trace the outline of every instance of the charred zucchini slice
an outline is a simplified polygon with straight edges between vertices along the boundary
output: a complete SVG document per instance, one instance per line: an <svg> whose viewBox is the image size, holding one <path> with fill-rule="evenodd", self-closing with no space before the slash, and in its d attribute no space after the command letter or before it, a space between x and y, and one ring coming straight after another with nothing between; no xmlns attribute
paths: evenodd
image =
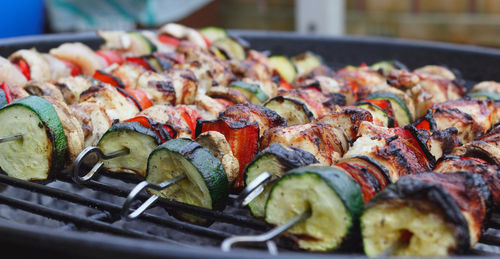
<svg viewBox="0 0 500 259"><path fill-rule="evenodd" d="M220 39L226 38L228 37L227 33L225 29L219 27L209 26L210 27L205 27L200 29L200 33L211 42L213 42Z"/></svg>
<svg viewBox="0 0 500 259"><path fill-rule="evenodd" d="M490 99L494 101L500 101L500 94L498 94L493 92L479 91L477 92L469 93L468 96L475 98L486 99Z"/></svg>
<svg viewBox="0 0 500 259"><path fill-rule="evenodd" d="M361 219L361 228L365 253L369 256L377 256L389 249L395 256L445 256L451 253L462 253L477 242L481 231L481 224L485 218L490 192L480 175L461 172L449 174L431 173L405 176L376 195L367 205Z"/></svg>
<svg viewBox="0 0 500 259"><path fill-rule="evenodd" d="M244 60L246 56L244 47L239 43L233 39L227 37L225 38L221 38L213 42L212 42L211 46L215 47L223 53L227 59L229 59Z"/></svg>
<svg viewBox="0 0 500 259"><path fill-rule="evenodd" d="M131 51L139 56L144 55L151 54L156 51L157 51L157 48L149 39L139 32L133 31L129 32L126 33L130 36L133 43L132 46L133 50Z"/></svg>
<svg viewBox="0 0 500 259"><path fill-rule="evenodd" d="M390 128L394 126L394 122L393 118L388 115L385 111L376 105L368 102L361 102L357 104L356 105L356 106L363 109L368 111L372 114L374 123L377 124L377 123L382 125L379 126L384 126Z"/></svg>
<svg viewBox="0 0 500 259"><path fill-rule="evenodd" d="M396 95L392 93L388 92L375 92L365 97L368 99L380 100L381 99L390 101L392 109L393 109L395 118L398 123L399 126L404 126L410 124L413 120L412 116L407 106L403 100Z"/></svg>
<svg viewBox="0 0 500 259"><path fill-rule="evenodd" d="M264 106L265 107L278 113L282 117L286 119L288 126L299 124L308 123L315 119L314 113L310 110L308 106L302 101L292 97L280 96L276 96L268 101Z"/></svg>
<svg viewBox="0 0 500 259"><path fill-rule="evenodd" d="M321 57L311 52L305 52L303 53L291 58L291 60L295 66L297 70L297 74L301 75L304 74L308 73L317 67L322 65L322 61Z"/></svg>
<svg viewBox="0 0 500 259"><path fill-rule="evenodd" d="M175 177L186 175L186 179L166 189L159 191L149 190L153 193L165 198L192 205L215 210L224 209L229 190L227 176L220 161L211 154L209 150L192 140L180 138L168 141L154 149L148 158L147 173L146 181L158 184ZM183 218L190 221L195 221L194 216L188 217L184 215Z"/></svg>
<svg viewBox="0 0 500 259"><path fill-rule="evenodd" d="M315 251L326 251L336 249L350 233L352 228L356 223L363 207L363 198L359 185L343 171L337 168L320 166L309 166L291 170L280 179L271 190L266 206L265 218L268 223L276 225L281 225L310 208L312 214L309 218L290 229L288 233L294 236L300 248Z"/></svg>
<svg viewBox="0 0 500 259"><path fill-rule="evenodd" d="M228 87L236 90L240 92L248 98L252 104L262 105L264 102L268 100L269 96L261 89L259 85L255 84L250 84L242 81L238 81L230 84Z"/></svg>
<svg viewBox="0 0 500 259"><path fill-rule="evenodd" d="M393 69L407 69L406 65L398 61L394 60L385 60L374 63L370 66L372 69L382 71L382 72L384 75L388 75Z"/></svg>
<svg viewBox="0 0 500 259"><path fill-rule="evenodd" d="M63 127L59 118L52 104L43 98L36 96L30 96L18 100L4 107L0 111L0 121L4 124L0 128L0 136L4 137L21 133L24 138L0 144L0 168L10 176L25 180L46 180L52 177L54 173L62 168L65 162L67 155L67 142Z"/></svg>
<svg viewBox="0 0 500 259"><path fill-rule="evenodd" d="M247 185L261 174L268 171L272 176L271 183L266 186L264 191L248 205L253 215L257 217L265 217L265 205L271 189L275 181L283 176L288 170L311 164L318 163L317 159L310 153L294 147L287 147L280 144L272 144L258 154L256 156L252 162L247 166L244 172L245 182Z"/></svg>
<svg viewBox="0 0 500 259"><path fill-rule="evenodd" d="M290 59L285 56L272 56L268 59L271 63L272 67L278 71L282 78L288 82L293 82L297 74L297 69Z"/></svg>
<svg viewBox="0 0 500 259"><path fill-rule="evenodd" d="M136 174L143 177L146 175L147 159L152 150L160 144L160 140L154 131L141 125L139 122L125 122L123 123L115 124L102 136L97 145L105 154L121 150L125 148L129 150L129 154L117 157L104 161L104 168L113 173L125 173Z"/></svg>

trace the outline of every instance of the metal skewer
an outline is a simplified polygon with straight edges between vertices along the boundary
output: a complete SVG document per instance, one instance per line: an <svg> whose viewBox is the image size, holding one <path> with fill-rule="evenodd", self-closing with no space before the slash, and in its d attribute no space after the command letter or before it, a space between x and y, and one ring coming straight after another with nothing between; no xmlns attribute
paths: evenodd
<svg viewBox="0 0 500 259"><path fill-rule="evenodd" d="M263 172L247 185L235 200L235 206L238 206L243 207L248 205L248 204L262 193L267 185L271 182L272 176L271 174L267 172Z"/></svg>
<svg viewBox="0 0 500 259"><path fill-rule="evenodd" d="M234 244L243 243L266 242L269 252L274 255L277 254L277 249L275 243L270 240L274 238L296 225L302 222L311 216L312 212L310 208L285 223L284 224L274 228L267 232L259 235L252 235L234 236L226 239L222 242L221 247L222 251L229 252Z"/></svg>
<svg viewBox="0 0 500 259"><path fill-rule="evenodd" d="M122 208L121 215L124 218L128 220L134 219L141 215L144 211L148 209L159 197L158 195L153 195L149 198L140 206L131 213L129 215L130 208L132 204L136 199L137 195L145 188L150 188L159 191L163 190L187 178L186 174L182 174L182 175L172 178L163 182L159 184L155 184L145 181L143 181L136 185L129 194Z"/></svg>
<svg viewBox="0 0 500 259"><path fill-rule="evenodd" d="M21 139L23 138L23 134L19 133L17 134L16 134L4 137L0 137L0 143L3 143L12 141L16 140Z"/></svg>
<svg viewBox="0 0 500 259"><path fill-rule="evenodd" d="M93 146L91 146L86 148L79 154L75 160L72 171L72 177L73 181L79 184L84 183L89 180L100 170L104 163L102 160L107 160L121 156L129 154L130 152L129 148L124 148L116 151L104 154L100 148ZM83 176L81 176L82 167L85 163L85 159L91 155L94 155L94 160L98 161L92 168L90 171Z"/></svg>

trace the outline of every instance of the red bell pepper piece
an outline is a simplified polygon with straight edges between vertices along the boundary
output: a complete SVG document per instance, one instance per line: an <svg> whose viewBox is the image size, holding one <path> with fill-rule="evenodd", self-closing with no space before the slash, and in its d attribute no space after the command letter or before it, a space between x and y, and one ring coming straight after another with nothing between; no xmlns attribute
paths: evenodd
<svg viewBox="0 0 500 259"><path fill-rule="evenodd" d="M145 116L136 116L136 117L129 119L123 122L137 122L141 124L143 126L147 128L152 129L159 138L162 143L168 140L175 138L177 134L176 133L174 129L169 125L168 124L164 124L152 121L148 118Z"/></svg>
<svg viewBox="0 0 500 259"><path fill-rule="evenodd" d="M424 129L429 131L430 129L430 125L429 121L425 120L423 120L414 126L418 129Z"/></svg>
<svg viewBox="0 0 500 259"><path fill-rule="evenodd" d="M294 88L291 84L282 78L280 80L280 87L286 90L293 90Z"/></svg>
<svg viewBox="0 0 500 259"><path fill-rule="evenodd" d="M163 43L171 46L176 47L180 44L180 40L174 37L166 35L167 34L161 34L158 36L158 40Z"/></svg>
<svg viewBox="0 0 500 259"><path fill-rule="evenodd" d="M236 180L233 186L235 190L241 190L244 186L243 171L246 165L252 161L258 149L259 131L259 127L257 123L248 123L244 121L235 121L231 118L223 117L216 120L209 121L205 120L199 120L197 127L197 135L207 131L217 131L224 135L231 147L233 154L238 160L240 168L240 171Z"/></svg>
<svg viewBox="0 0 500 259"><path fill-rule="evenodd" d="M31 80L30 69L29 65L23 59L19 59L14 65L25 77L29 82Z"/></svg>
<svg viewBox="0 0 500 259"><path fill-rule="evenodd" d="M124 88L124 85L122 81L117 77L111 74L105 72L101 70L96 70L95 74L94 72L93 78L99 81L115 86L115 87Z"/></svg>
<svg viewBox="0 0 500 259"><path fill-rule="evenodd" d="M137 100L140 105L142 110L146 109L152 106L153 105L151 100L147 97L147 95L143 90L139 89L128 88L124 90L131 95Z"/></svg>
<svg viewBox="0 0 500 259"><path fill-rule="evenodd" d="M6 83L2 83L1 85L0 83L0 89L4 91L6 98L7 103L11 103L12 102L12 98L9 87L8 86Z"/></svg>
<svg viewBox="0 0 500 259"><path fill-rule="evenodd" d="M203 119L201 115L194 109L190 108L187 106L178 106L174 108L181 113L181 115L184 119L188 125L192 133L192 134L193 139L195 137L195 133L197 121L197 119Z"/></svg>
<svg viewBox="0 0 500 259"><path fill-rule="evenodd" d="M82 72L81 68L77 65L69 61L64 60L60 60L66 65L66 67L70 69L71 73L70 71L71 76L76 76L82 74Z"/></svg>
<svg viewBox="0 0 500 259"><path fill-rule="evenodd" d="M97 55L101 57L107 62L108 66L113 64L115 63L120 65L123 64L124 61L122 56L121 56L120 52L113 50L99 50L95 52Z"/></svg>
<svg viewBox="0 0 500 259"><path fill-rule="evenodd" d="M214 98L214 101L215 99L218 103L222 104L225 108L226 110L229 107L234 105L235 104L230 101L225 99L219 98Z"/></svg>
<svg viewBox="0 0 500 259"><path fill-rule="evenodd" d="M138 57L128 57L124 60L127 62L129 62L140 66L146 69L147 70L151 71L153 70L149 64L142 58Z"/></svg>

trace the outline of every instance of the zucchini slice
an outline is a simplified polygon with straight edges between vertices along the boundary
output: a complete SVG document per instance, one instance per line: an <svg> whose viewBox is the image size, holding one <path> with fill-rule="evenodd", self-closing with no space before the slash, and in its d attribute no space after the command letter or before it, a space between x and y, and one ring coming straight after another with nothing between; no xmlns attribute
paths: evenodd
<svg viewBox="0 0 500 259"><path fill-rule="evenodd" d="M290 61L290 59L285 56L272 56L268 59L271 63L272 67L278 71L282 78L288 82L293 82L297 74L297 69L294 64Z"/></svg>
<svg viewBox="0 0 500 259"><path fill-rule="evenodd" d="M282 96L276 96L263 105L265 107L278 113L281 117L285 118L289 126L293 125L298 124L308 123L315 119L315 115L304 102L298 99L292 97Z"/></svg>
<svg viewBox="0 0 500 259"><path fill-rule="evenodd" d="M370 66L372 69L377 70L381 70L384 75L388 75L393 69L404 69L408 70L408 68L402 63L396 60L384 60L375 63Z"/></svg>
<svg viewBox="0 0 500 259"><path fill-rule="evenodd" d="M500 101L500 94L498 94L493 92L479 91L477 92L469 93L468 96L475 98L486 99L490 99L494 101Z"/></svg>
<svg viewBox="0 0 500 259"><path fill-rule="evenodd" d="M327 251L337 248L350 233L351 229L355 226L364 204L360 186L340 168L317 166L308 166L291 170L280 179L271 190L266 206L265 218L267 222L276 225L281 225L310 208L312 214L309 218L290 229L288 233L292 235L300 248L315 251Z"/></svg>
<svg viewBox="0 0 500 259"><path fill-rule="evenodd" d="M4 123L0 129L0 137L8 136L18 134L22 134L24 138L13 141L2 143L0 145L0 168L10 176L25 180L47 180L52 178L53 174L62 168L66 160L68 147L64 129L55 109L49 101L37 96L30 96L18 100L4 107L0 111L0 121Z"/></svg>
<svg viewBox="0 0 500 259"><path fill-rule="evenodd" d="M180 138L168 141L154 149L148 158L147 173L146 181L158 184L172 178L185 174L187 178L172 186L160 191L149 190L153 193L165 198L192 205L215 210L224 209L229 190L227 176L220 161L211 154L209 150L192 140ZM191 215L173 213L185 220L196 223L200 223L201 219Z"/></svg>
<svg viewBox="0 0 500 259"><path fill-rule="evenodd" d="M393 93L380 91L369 94L366 99L382 100L386 100L390 101L392 109L393 109L395 118L398 123L398 126L404 126L410 124L413 120L412 116L409 109L403 100Z"/></svg>
<svg viewBox="0 0 500 259"><path fill-rule="evenodd" d="M226 37L227 38L221 38L213 42L212 41L211 47L212 46L218 49L225 55L227 59L234 59L242 61L246 58L245 50L243 46L241 44L234 40L230 38Z"/></svg>
<svg viewBox="0 0 500 259"><path fill-rule="evenodd" d="M225 29L219 27L209 26L210 27L206 27L202 28L199 30L201 34L211 42L213 42L220 39L226 38L228 37L227 33Z"/></svg>
<svg viewBox="0 0 500 259"><path fill-rule="evenodd" d="M462 172L448 174L436 173L426 173L404 176L396 183L386 188L372 199L367 205L361 219L361 228L365 253L370 256L376 256L390 248L395 256L445 256L452 252L459 253L465 252L478 241L481 231L481 226L485 219L490 202L491 194L486 184L480 175Z"/></svg>
<svg viewBox="0 0 500 259"><path fill-rule="evenodd" d="M297 74L300 75L306 74L310 72L317 67L322 65L323 63L321 57L313 53L308 51L298 55L291 58L291 60L295 66L297 71Z"/></svg>
<svg viewBox="0 0 500 259"><path fill-rule="evenodd" d="M125 173L136 174L142 177L146 176L147 159L152 150L160 144L160 140L154 131L141 125L139 122L126 122L113 125L101 138L97 145L105 154L117 151L126 148L129 150L129 154L117 157L104 161L104 167L107 171L115 173Z"/></svg>
<svg viewBox="0 0 500 259"><path fill-rule="evenodd" d="M8 104L6 92L5 94L4 90L0 89L0 108L1 108L6 105Z"/></svg>
<svg viewBox="0 0 500 259"><path fill-rule="evenodd" d="M228 87L236 90L240 92L245 96L247 97L249 101L253 104L261 105L269 99L269 96L261 89L259 85L255 84L250 84L242 81L238 81L230 84Z"/></svg>
<svg viewBox="0 0 500 259"><path fill-rule="evenodd" d="M139 32L135 31L127 32L127 33L131 38L132 42L132 48L131 52L133 53L137 56L151 54L156 51L157 51L157 47L146 37Z"/></svg>
<svg viewBox="0 0 500 259"><path fill-rule="evenodd" d="M390 128L394 126L394 121L392 117L388 115L385 111L376 105L368 102L359 102L359 103L355 105L360 108L364 109L368 111L372 114L374 123L377 125L386 127Z"/></svg>
<svg viewBox="0 0 500 259"><path fill-rule="evenodd" d="M253 215L257 217L265 217L265 205L271 189L275 181L283 176L288 170L320 162L309 152L290 146L284 146L280 144L273 144L268 147L256 155L254 159L246 168L244 172L245 182L247 185L261 174L268 171L272 176L271 183L266 186L264 191L248 205Z"/></svg>

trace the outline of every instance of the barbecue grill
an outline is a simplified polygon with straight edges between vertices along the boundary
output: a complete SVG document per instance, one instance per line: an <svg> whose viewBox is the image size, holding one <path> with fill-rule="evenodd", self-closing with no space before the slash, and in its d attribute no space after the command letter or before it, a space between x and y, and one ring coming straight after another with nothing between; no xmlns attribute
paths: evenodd
<svg viewBox="0 0 500 259"><path fill-rule="evenodd" d="M101 174L92 180L78 184L74 182L69 171L59 173L54 182L46 184L22 181L0 173L0 244L4 252L15 253L19 256L58 256L87 257L155 258L160 257L183 258L297 258L306 256L310 258L361 257L361 251L345 249L328 254L309 253L297 250L285 239L277 238L279 253L277 257L268 253L265 245L237 246L227 253L220 250L222 240L234 235L261 234L272 228L264 222L252 217L246 210L233 205L236 196L231 196L224 211L213 211L163 199L159 199L152 208L133 221L123 220L120 215L125 198L139 180L119 175ZM335 69L351 64L370 63L384 59L396 59L413 68L429 64L444 65L459 70L469 86L477 81L492 80L500 81L500 51L486 48L439 43L419 42L390 39L349 37L330 37L310 36L279 32L241 31L230 32L248 41L255 50L267 50L274 54L294 55L308 50L323 56L326 64ZM95 33L80 33L7 39L0 41L0 55L4 57L18 49L35 47L44 52L62 43L80 41L96 49L102 43ZM494 213L485 226L485 231L479 243L469 251L470 255L500 255L500 214ZM169 210L188 212L216 222L210 226L200 226L177 220L167 214ZM138 195L139 200L145 201L149 196L144 192Z"/></svg>

